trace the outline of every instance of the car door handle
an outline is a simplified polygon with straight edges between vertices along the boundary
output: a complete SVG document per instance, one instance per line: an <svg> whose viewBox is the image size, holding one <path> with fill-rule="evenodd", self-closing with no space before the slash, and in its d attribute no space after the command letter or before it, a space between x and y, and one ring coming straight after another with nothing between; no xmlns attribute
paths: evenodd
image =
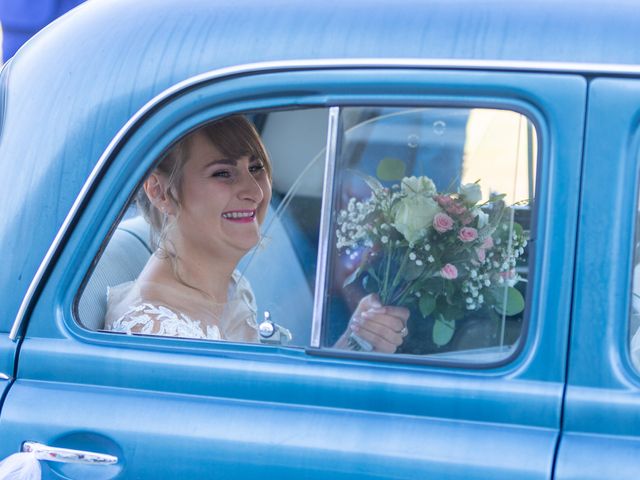
<svg viewBox="0 0 640 480"><path fill-rule="evenodd" d="M52 461L56 462L92 465L103 465L114 464L118 462L118 457L112 455L86 451L62 448L48 446L37 442L27 441L22 444L22 452L32 452L38 460Z"/></svg>

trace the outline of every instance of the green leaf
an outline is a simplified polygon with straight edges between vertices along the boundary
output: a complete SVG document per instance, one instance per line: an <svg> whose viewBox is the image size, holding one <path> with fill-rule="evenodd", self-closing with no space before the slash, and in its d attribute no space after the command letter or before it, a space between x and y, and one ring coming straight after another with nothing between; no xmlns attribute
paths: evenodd
<svg viewBox="0 0 640 480"><path fill-rule="evenodd" d="M412 281L418 278L423 272L426 267L424 265L420 266L416 265L415 262L408 262L404 269L403 274L404 279L408 281Z"/></svg>
<svg viewBox="0 0 640 480"><path fill-rule="evenodd" d="M385 181L401 180L405 176L406 166L404 162L400 159L389 157L384 157L379 163L376 170L376 174L379 179Z"/></svg>
<svg viewBox="0 0 640 480"><path fill-rule="evenodd" d="M432 334L432 339L434 343L440 347L444 346L450 342L455 332L455 320L446 320L442 315L438 315L435 320L433 329Z"/></svg>
<svg viewBox="0 0 640 480"><path fill-rule="evenodd" d="M498 302L495 306L496 310L502 314L505 314L509 316L515 315L523 311L525 307L525 300L520 291L512 287L507 287L506 292L506 304L502 305L504 297L504 291L501 289L502 295L498 298Z"/></svg>
<svg viewBox="0 0 640 480"><path fill-rule="evenodd" d="M419 301L419 308L422 315L425 318L433 312L436 306L436 301L435 297L427 294L423 294Z"/></svg>
<svg viewBox="0 0 640 480"><path fill-rule="evenodd" d="M445 308L439 309L442 314L446 318L453 320L459 319L463 317L465 313L464 309L457 304L447 304Z"/></svg>
<svg viewBox="0 0 640 480"><path fill-rule="evenodd" d="M452 282L453 281L448 280L444 279L446 280L443 280L443 288L445 296L448 297L452 296L454 293L454 286Z"/></svg>
<svg viewBox="0 0 640 480"><path fill-rule="evenodd" d="M363 287L367 293L378 293L379 291L379 285L377 281L371 276L370 275L366 275L363 279Z"/></svg>

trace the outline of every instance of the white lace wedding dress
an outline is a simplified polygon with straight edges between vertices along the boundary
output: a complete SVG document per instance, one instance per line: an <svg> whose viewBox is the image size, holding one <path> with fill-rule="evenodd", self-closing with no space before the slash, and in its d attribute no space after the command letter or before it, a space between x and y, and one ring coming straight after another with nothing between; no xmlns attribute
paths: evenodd
<svg viewBox="0 0 640 480"><path fill-rule="evenodd" d="M216 303L207 299L198 291L186 288L180 290L157 283L135 281L122 284L108 289L107 296L107 312L105 318L105 329L130 334L140 334L255 343L260 342L256 320L257 312L254 296L248 281L240 275L239 271L234 271L226 303Z"/></svg>

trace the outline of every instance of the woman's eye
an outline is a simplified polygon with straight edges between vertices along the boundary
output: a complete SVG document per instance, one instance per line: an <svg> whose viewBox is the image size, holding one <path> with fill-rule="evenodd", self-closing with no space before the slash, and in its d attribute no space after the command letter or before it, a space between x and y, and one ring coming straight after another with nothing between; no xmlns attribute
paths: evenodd
<svg viewBox="0 0 640 480"><path fill-rule="evenodd" d="M229 178L231 175L229 171L225 170L220 170L215 172L210 176L214 177L223 178Z"/></svg>
<svg viewBox="0 0 640 480"><path fill-rule="evenodd" d="M263 171L265 167L264 168L264 164L260 163L259 164L255 164L250 166L248 170L252 173L257 173Z"/></svg>

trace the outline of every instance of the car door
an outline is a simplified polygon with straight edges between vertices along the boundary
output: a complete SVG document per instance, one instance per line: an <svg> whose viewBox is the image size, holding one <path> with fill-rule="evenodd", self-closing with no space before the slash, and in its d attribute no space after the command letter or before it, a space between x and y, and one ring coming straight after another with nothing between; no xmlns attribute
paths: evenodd
<svg viewBox="0 0 640 480"><path fill-rule="evenodd" d="M640 448L640 383L630 348L631 340L637 331L638 258L637 254L638 170L638 118L640 99L640 84L636 78L612 78L600 77L590 83L586 135L586 141L576 273L576 283L563 428L555 479L636 478L640 467L638 452Z"/></svg>
<svg viewBox="0 0 640 480"><path fill-rule="evenodd" d="M60 237L57 254L31 301L30 315L15 326L22 340L16 378L5 401L0 420L2 456L19 450L24 441L115 456L118 463L107 465L46 463L44 474L50 478L252 478L263 476L278 478L551 478L560 426L570 308L577 214L586 82L581 76L546 73L421 69L414 66L344 68L326 64L251 71L202 75L159 97L131 120L106 151ZM338 350L326 342L329 274L332 238L331 223L337 213L332 186L341 164L338 145L348 137L343 126L352 107L403 108L506 109L528 118L537 131L535 205L532 215L526 313L518 339L501 356L397 355ZM314 312L301 320L313 325L313 335L299 346L256 345L116 334L83 327L78 301L106 241L146 172L169 145L202 122L231 114L279 111L303 107L331 108L320 234ZM286 293L288 286L278 281L282 272L273 268L269 280ZM437 136L443 127L436 119L429 126Z"/></svg>

